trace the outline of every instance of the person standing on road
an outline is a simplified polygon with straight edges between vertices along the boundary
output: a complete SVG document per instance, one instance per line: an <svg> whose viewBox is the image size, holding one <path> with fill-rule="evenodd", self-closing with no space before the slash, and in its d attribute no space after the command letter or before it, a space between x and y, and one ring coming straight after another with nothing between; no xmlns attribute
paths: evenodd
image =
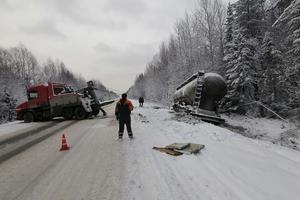
<svg viewBox="0 0 300 200"><path fill-rule="evenodd" d="M141 97L139 99L139 107L143 107L144 99L145 98Z"/></svg>
<svg viewBox="0 0 300 200"><path fill-rule="evenodd" d="M124 126L126 123L126 126L129 138L133 138L133 135L131 127L131 119L130 115L132 110L133 110L133 106L131 101L127 99L127 95L126 93L122 94L122 98L117 102L115 110L115 114L118 121L119 119L119 139L123 138Z"/></svg>

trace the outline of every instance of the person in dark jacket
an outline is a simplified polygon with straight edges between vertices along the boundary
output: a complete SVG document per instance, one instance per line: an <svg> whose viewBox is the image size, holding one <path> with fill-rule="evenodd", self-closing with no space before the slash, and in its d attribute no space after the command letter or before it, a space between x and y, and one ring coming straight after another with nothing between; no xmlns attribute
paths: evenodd
<svg viewBox="0 0 300 200"><path fill-rule="evenodd" d="M126 125L127 130L129 138L133 138L133 135L131 127L131 119L130 115L132 110L133 110L133 106L131 101L127 99L127 95L125 92L123 95L122 93L122 98L117 102L115 110L115 114L118 121L119 119L119 138L120 140L123 136L124 129L124 125Z"/></svg>
<svg viewBox="0 0 300 200"><path fill-rule="evenodd" d="M141 97L139 99L139 107L143 107L144 99L145 98Z"/></svg>

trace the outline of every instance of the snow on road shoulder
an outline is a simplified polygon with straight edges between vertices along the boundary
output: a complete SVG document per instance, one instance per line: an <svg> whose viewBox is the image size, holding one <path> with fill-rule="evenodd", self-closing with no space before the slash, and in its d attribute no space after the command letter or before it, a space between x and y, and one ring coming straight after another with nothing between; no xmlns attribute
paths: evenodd
<svg viewBox="0 0 300 200"><path fill-rule="evenodd" d="M146 103L144 108L135 108L132 118L134 135L137 137L132 141L128 141L128 150L129 156L128 165L128 199L135 199L253 199L297 199L300 195L300 154L299 152L264 141L255 140L247 138L223 128L207 123L202 123L194 125L172 120L173 114L167 109L154 104ZM203 144L207 147L197 155L186 155L175 157L153 150L152 146L165 146L174 142L190 142Z"/></svg>
<svg viewBox="0 0 300 200"><path fill-rule="evenodd" d="M276 119L256 118L254 118L232 114L231 116L223 116L226 120L230 124L237 126L241 126L246 128L247 134L251 137L255 138L256 137L267 137L277 139L281 138L280 137L281 133L287 131L291 129L295 129L296 127L294 124L282 121L283 120Z"/></svg>
<svg viewBox="0 0 300 200"><path fill-rule="evenodd" d="M222 117L226 119L227 123L232 126L238 127L242 127L242 130L238 132L247 137L263 140L269 141L273 143L281 144L281 145L295 149L300 150L300 129L296 127L294 123L285 122L281 120L277 119L258 118L254 118L232 114L232 115L228 116L224 115Z"/></svg>
<svg viewBox="0 0 300 200"><path fill-rule="evenodd" d="M0 136L4 136L5 135L10 134L17 131L31 127L35 126L39 123L25 123L22 121L13 121L15 122L11 122L3 124L0 125Z"/></svg>

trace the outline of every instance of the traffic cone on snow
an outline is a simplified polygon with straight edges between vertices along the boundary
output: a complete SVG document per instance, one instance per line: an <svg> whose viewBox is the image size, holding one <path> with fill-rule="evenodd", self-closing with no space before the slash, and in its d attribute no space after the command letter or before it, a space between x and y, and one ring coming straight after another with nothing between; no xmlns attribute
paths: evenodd
<svg viewBox="0 0 300 200"><path fill-rule="evenodd" d="M69 150L70 148L70 147L67 143L67 141L65 135L66 134L62 134L62 145L60 149L60 151Z"/></svg>

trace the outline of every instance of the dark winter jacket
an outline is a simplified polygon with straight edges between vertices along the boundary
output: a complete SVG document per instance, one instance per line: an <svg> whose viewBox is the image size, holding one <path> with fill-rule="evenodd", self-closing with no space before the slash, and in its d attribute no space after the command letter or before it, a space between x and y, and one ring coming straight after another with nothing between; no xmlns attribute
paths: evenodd
<svg viewBox="0 0 300 200"><path fill-rule="evenodd" d="M132 102L127 99L122 99L118 101L116 105L115 112L116 116L120 118L129 117L133 108Z"/></svg>
<svg viewBox="0 0 300 200"><path fill-rule="evenodd" d="M144 98L142 97L139 98L139 103L144 103Z"/></svg>

